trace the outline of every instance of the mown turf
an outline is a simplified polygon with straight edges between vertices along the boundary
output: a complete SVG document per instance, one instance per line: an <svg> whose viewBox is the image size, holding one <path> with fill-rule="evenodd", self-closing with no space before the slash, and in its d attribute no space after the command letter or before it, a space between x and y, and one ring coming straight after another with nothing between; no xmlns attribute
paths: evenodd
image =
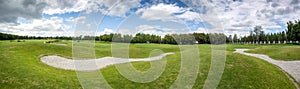
<svg viewBox="0 0 300 89"><path fill-rule="evenodd" d="M291 81L285 76L284 72L283 72L272 64L268 63L263 60L247 56L241 55L243 54L233 53L229 52L228 54L227 52L227 60L226 65L227 63L226 69L223 74L227 76L223 76L219 86L220 87L228 89L246 88L250 88L257 89L257 88L264 89L291 89L296 87L290 86L285 86L287 85L291 85Z"/></svg>
<svg viewBox="0 0 300 89"><path fill-rule="evenodd" d="M268 46L264 46L256 48L252 50L247 51L247 52L260 54L264 54L269 56L274 59L279 60L291 61L292 60L300 60L300 46L298 45L266 45Z"/></svg>
<svg viewBox="0 0 300 89"><path fill-rule="evenodd" d="M1 45L0 52L1 56L0 57L0 72L1 70L0 77L0 86L5 89L18 88L80 88L80 84L78 82L76 74L74 71L68 71L50 67L40 62L39 57L43 55L54 55L71 56L71 47L60 46L47 44L47 45L43 44L43 41L28 41L26 42L1 42L0 45Z"/></svg>
<svg viewBox="0 0 300 89"><path fill-rule="evenodd" d="M43 44L43 41L37 40L29 40L25 42L18 42L0 41L0 86L5 89L18 88L82 88L77 78L76 72L59 69L51 67L40 62L39 57L46 55L59 55L71 58L72 56L72 45L71 41L64 41L68 46L55 45L51 44ZM295 88L293 84L283 72L275 66L256 58L250 57L235 53L232 53L235 48L253 48L260 47L257 45L253 46L249 45L227 45L227 59L224 73L220 82L218 88L222 89L227 88L227 89L238 88L267 88L290 89ZM169 88L175 81L179 73L181 61L181 56L179 47L177 45L155 44L132 44L130 47L129 57L148 57L152 50L159 49L165 52L175 52L175 54L166 57L167 63L165 70L158 79L149 83L139 83L133 82L123 77L117 70L114 65L100 70L103 75L112 88L120 89L135 88ZM211 59L211 45L198 45L200 57L201 58L197 78L193 88L197 89L202 88L209 71ZM110 43L102 42L96 42L95 46L96 48L95 52L97 57L111 56ZM151 67L150 62L136 62L131 64L138 70L145 71Z"/></svg>

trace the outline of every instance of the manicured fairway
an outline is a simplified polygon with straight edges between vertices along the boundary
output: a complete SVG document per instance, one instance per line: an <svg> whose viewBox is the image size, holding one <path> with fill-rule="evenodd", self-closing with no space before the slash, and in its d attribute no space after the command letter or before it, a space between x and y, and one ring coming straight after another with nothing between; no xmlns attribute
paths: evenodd
<svg viewBox="0 0 300 89"><path fill-rule="evenodd" d="M29 40L25 42L18 42L0 41L0 86L5 89L18 88L81 88L80 84L75 71L71 71L59 69L43 64L38 58L44 55L58 55L70 58L72 57L72 41L65 41L61 42L68 45L66 46L51 44L44 44L42 40ZM262 60L233 52L235 48L257 48L262 46L256 45L227 45L227 56L225 70L218 87L220 89L234 89L255 88L253 89L261 88L266 89L264 88L292 89L296 87L293 84L281 70L273 65ZM177 77L180 69L180 48L176 45L158 44L132 44L130 47L130 57L135 58L148 57L151 51L155 49L160 49L165 52L175 52L175 54L167 56L167 64L165 70L157 80L149 83L135 83L125 78L120 74L118 72L114 65L100 70L103 75L112 88L120 89L145 88L168 88L173 84ZM193 88L197 89L202 88L209 71L211 59L211 45L203 44L205 45L198 45L200 57L200 66L196 81ZM110 43L102 42L96 42L96 57L100 57L111 56ZM132 65L138 70L145 71L151 67L150 62L136 62Z"/></svg>

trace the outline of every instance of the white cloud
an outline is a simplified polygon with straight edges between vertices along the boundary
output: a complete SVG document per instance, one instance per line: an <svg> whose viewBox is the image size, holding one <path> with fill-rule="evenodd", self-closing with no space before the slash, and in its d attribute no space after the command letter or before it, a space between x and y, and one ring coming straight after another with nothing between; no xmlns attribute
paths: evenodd
<svg viewBox="0 0 300 89"><path fill-rule="evenodd" d="M75 22L79 23L84 24L87 19L86 16L80 16L76 18L72 17L66 18L65 21L72 22L73 23L77 23Z"/></svg>
<svg viewBox="0 0 300 89"><path fill-rule="evenodd" d="M156 25L140 25L136 27L134 28L136 29L120 29L119 28L118 33L126 34L130 34L133 35L138 33L153 34L158 35L163 37L163 36L167 34L180 33L186 33L187 31L187 29L178 29L180 28L176 29L170 28L158 26Z"/></svg>
<svg viewBox="0 0 300 89"><path fill-rule="evenodd" d="M140 9L135 13L140 14L141 12L141 18L151 20L161 20L166 21L173 20L177 19L173 16L171 16L175 13L181 13L185 11L186 11L186 9L178 7L179 6L173 5L167 5L162 3L160 4L151 6L150 8L144 8Z"/></svg>
<svg viewBox="0 0 300 89"><path fill-rule="evenodd" d="M140 0L92 0L88 3L87 3L86 7L86 11L87 13L100 11L103 14L111 16L115 16L124 17L127 12L132 8L138 7L140 4Z"/></svg>
<svg viewBox="0 0 300 89"><path fill-rule="evenodd" d="M100 12L103 14L113 16L117 16L124 17L127 12L132 8L138 7L140 4L140 0L100 0L47 0L45 1L48 5L43 12L43 13L51 15L56 14L62 14L72 12L84 12L88 13L101 11Z"/></svg>
<svg viewBox="0 0 300 89"><path fill-rule="evenodd" d="M45 14L53 15L54 14L62 14L72 12L79 12L84 10L86 5L88 2L88 0L41 0L44 2L48 4L48 5L43 12Z"/></svg>
<svg viewBox="0 0 300 89"><path fill-rule="evenodd" d="M298 19L299 12L300 11L295 8L300 6L300 4L298 3L294 3L294 5L290 5L292 4L291 2L296 0L259 0L251 1L247 0L239 1L233 2L235 1L221 1L213 0L214 2L216 12L218 12L220 19L224 22L223 25L226 30L233 31L239 31L248 30L248 32L255 26L260 24L263 28L274 29L282 28L282 26L278 25L278 22L284 24L288 21ZM275 22L278 21L277 23Z"/></svg>
<svg viewBox="0 0 300 89"><path fill-rule="evenodd" d="M94 31L96 32L92 31L86 31L90 33L87 35L96 35L97 36L105 34L116 33L113 29L109 28L104 28L103 31ZM79 35L84 35L81 33L83 32L79 33Z"/></svg>
<svg viewBox="0 0 300 89"><path fill-rule="evenodd" d="M136 11L136 14L141 14L141 18L143 19L152 20L171 21L176 22L180 22L182 23L187 20L196 21L200 21L200 14L195 12L190 11L190 8L186 8L180 7L174 4L167 4L159 3L161 4L154 5L150 7L146 8L142 8Z"/></svg>
<svg viewBox="0 0 300 89"><path fill-rule="evenodd" d="M73 21L79 23L84 24L86 20L86 17L85 16L82 16L75 18L75 21Z"/></svg>
<svg viewBox="0 0 300 89"><path fill-rule="evenodd" d="M195 31L193 31L189 33L195 33L193 32L200 33L208 33L207 29L203 28L204 27L200 27Z"/></svg>
<svg viewBox="0 0 300 89"><path fill-rule="evenodd" d="M209 32L224 32L223 27L226 33L231 33L243 34L250 31L256 25L261 25L265 29L280 29L283 27L277 23L285 24L287 21L299 19L300 9L300 5L299 0L234 0L228 0L224 1L216 0L180 0L188 5L190 8L180 7L175 4L168 4L158 3L148 7L144 7L137 10L135 14L139 14L142 19L178 22L183 23L186 21L193 21L200 22L204 21L210 24L213 28L208 29ZM36 34L38 34L57 31L58 32L71 28L64 23L62 18L56 17L49 19L42 18L42 14L63 14L71 12L85 12L99 11L103 14L114 16L124 17L126 13L130 13L130 9L141 6L139 0L72 0L9 0L5 1L0 1L0 13L0 24L0 32L5 32L21 34L25 34L27 30L29 35ZM146 31L150 33L158 32L159 35L169 31L161 31L163 27L157 26L142 25L131 31ZM86 17L80 17L67 19L65 21L82 22L86 22ZM18 17L30 20L30 23L25 23L17 22ZM202 31L201 27L195 31ZM85 25L91 25L90 23ZM105 30L108 32L111 30Z"/></svg>
<svg viewBox="0 0 300 89"><path fill-rule="evenodd" d="M248 33L249 35L249 31L253 29L254 26L259 25L260 25L266 30L275 29L272 31L267 31L270 32L277 32L278 29L283 29L280 31L283 31L285 27L279 24L286 24L286 21L299 19L300 9L300 5L299 0L224 0L200 0L202 1L196 0L181 0L182 2L186 4L190 7L197 7L195 8L191 8L194 10L192 11L203 12L205 13L200 13L203 21L207 22L215 28L209 29L207 30L209 31L213 30L214 31L225 32L225 34L230 34L234 33L243 35L244 34Z"/></svg>
<svg viewBox="0 0 300 89"><path fill-rule="evenodd" d="M121 2L117 4L110 9L109 10L108 14L107 15L119 16L123 17L121 16L125 16L125 15L131 8L138 7L140 3L139 4L139 0L129 0L125 1L118 1Z"/></svg>
<svg viewBox="0 0 300 89"><path fill-rule="evenodd" d="M16 21L18 17L22 17L28 19L38 19L42 17L41 14L43 9L46 5L45 3L36 1L37 0L1 0L0 3L0 23L16 23Z"/></svg>
<svg viewBox="0 0 300 89"><path fill-rule="evenodd" d="M1 32L4 32L12 34L22 35L39 36L58 36L67 35L71 35L69 30L70 28L70 26L66 25L63 23L63 19L58 17L53 17L49 19L43 19L33 20L32 23L22 23L18 25L13 24L1 23L0 25L1 29L0 27Z"/></svg>
<svg viewBox="0 0 300 89"><path fill-rule="evenodd" d="M105 28L101 33L100 31L101 36L103 34L107 34L114 33L113 29L107 28Z"/></svg>
<svg viewBox="0 0 300 89"><path fill-rule="evenodd" d="M141 25L137 27L136 26L136 30L138 30L137 34L138 33L140 33L153 34L161 36L163 36L169 33L171 33L170 31L166 31L162 30L164 29L160 30L161 28L157 26L142 25Z"/></svg>
<svg viewBox="0 0 300 89"><path fill-rule="evenodd" d="M176 16L176 17L187 20L193 21L193 20L198 22L201 21L202 21L201 18L201 14L195 12L189 11L187 11L182 14Z"/></svg>

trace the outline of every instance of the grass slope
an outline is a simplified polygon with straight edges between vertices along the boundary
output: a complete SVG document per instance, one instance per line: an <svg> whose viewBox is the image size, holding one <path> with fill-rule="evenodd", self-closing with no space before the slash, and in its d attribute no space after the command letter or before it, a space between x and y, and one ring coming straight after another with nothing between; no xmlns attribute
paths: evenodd
<svg viewBox="0 0 300 89"><path fill-rule="evenodd" d="M260 54L264 54L269 56L274 59L279 60L291 61L292 60L300 60L300 46L296 45L267 45L269 46L264 46L256 48L252 50L247 51L247 52Z"/></svg>
<svg viewBox="0 0 300 89"><path fill-rule="evenodd" d="M31 40L33 41L19 42L0 41L0 86L7 89L14 88L81 88L80 84L77 78L76 72L59 69L51 67L40 62L39 57L46 55L59 55L67 57L72 57L72 43L67 41L65 42L69 46L64 46L49 44L43 44L43 41L35 40ZM231 89L234 88L269 88L290 89L295 88L292 83L282 71L273 65L259 59L242 55L240 54L232 53L234 48L254 48L259 46L241 45L228 45L227 58L225 70L219 85L218 88L222 89L227 88ZM160 49L166 52L174 52L177 54L173 55L167 56L167 64L165 70L157 80L149 83L136 83L126 79L120 74L118 72L114 65L100 70L111 87L118 89L135 88L168 88L173 84L177 77L180 69L180 51L179 47L175 45L157 44L132 44L130 47L130 57L148 57L150 52L155 49ZM209 71L211 59L211 45L198 45L200 52L200 66L197 79L193 88L197 89L202 88ZM111 56L110 43L100 42L96 42L95 46L96 48L96 57L100 57ZM151 67L150 62L136 62L132 63L135 68L141 71L145 71Z"/></svg>

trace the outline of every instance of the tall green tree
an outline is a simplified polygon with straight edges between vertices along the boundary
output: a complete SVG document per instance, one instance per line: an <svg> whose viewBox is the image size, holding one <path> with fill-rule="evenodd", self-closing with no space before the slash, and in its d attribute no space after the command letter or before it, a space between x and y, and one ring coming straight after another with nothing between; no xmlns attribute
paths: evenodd
<svg viewBox="0 0 300 89"><path fill-rule="evenodd" d="M236 43L238 42L238 39L237 34L234 34L233 38L233 42Z"/></svg>

